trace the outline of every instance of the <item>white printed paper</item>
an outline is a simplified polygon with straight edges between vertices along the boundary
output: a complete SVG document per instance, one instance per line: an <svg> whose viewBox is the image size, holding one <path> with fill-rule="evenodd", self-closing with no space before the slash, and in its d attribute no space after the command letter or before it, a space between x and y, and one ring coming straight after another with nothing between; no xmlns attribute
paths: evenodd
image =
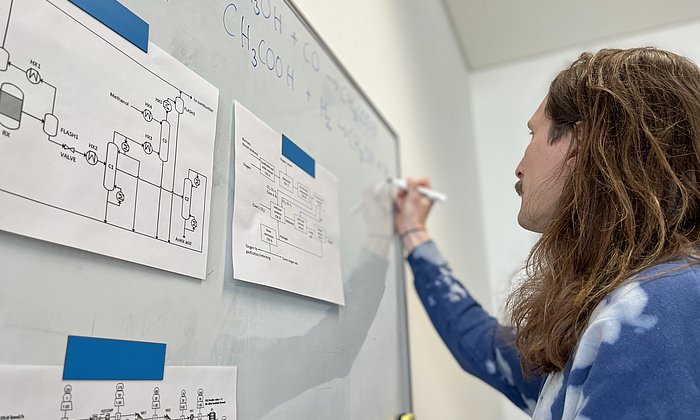
<svg viewBox="0 0 700 420"><path fill-rule="evenodd" d="M66 0L0 1L0 33L3 37L0 49L0 229L203 279L206 273L209 215L218 90L153 44L146 54Z"/></svg>
<svg viewBox="0 0 700 420"><path fill-rule="evenodd" d="M310 175L282 154L282 135L277 133L240 104L235 103L235 185L233 223L233 261L235 278L269 286L339 304L344 304L340 263L339 240L340 236L337 179L316 161L314 177Z"/></svg>
<svg viewBox="0 0 700 420"><path fill-rule="evenodd" d="M232 366L222 367L166 367L163 381L126 381L108 380L104 381L62 380L63 368L58 366L23 366L6 365L0 367L0 419L45 420L49 419L66 420L86 420L90 419L109 420L169 419L176 420L236 420L236 384L237 368Z"/></svg>

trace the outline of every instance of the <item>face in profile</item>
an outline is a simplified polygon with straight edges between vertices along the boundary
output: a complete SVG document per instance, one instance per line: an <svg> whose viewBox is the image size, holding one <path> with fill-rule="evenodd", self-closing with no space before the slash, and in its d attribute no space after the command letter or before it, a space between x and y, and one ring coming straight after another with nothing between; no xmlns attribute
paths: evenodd
<svg viewBox="0 0 700 420"><path fill-rule="evenodd" d="M572 138L572 133L566 134L554 143L550 143L549 136L552 120L545 115L545 108L547 99L546 96L527 124L531 132L531 139L515 172L517 179L516 190L521 198L521 204L518 216L518 223L524 228L531 231L541 233L551 221L556 205L565 184L571 172L571 165L574 159L570 149Z"/></svg>

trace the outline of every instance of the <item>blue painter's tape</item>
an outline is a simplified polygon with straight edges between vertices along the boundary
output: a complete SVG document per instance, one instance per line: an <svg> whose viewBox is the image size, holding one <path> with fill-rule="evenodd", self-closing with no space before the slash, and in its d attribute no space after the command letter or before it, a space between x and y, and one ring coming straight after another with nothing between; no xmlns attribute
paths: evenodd
<svg viewBox="0 0 700 420"><path fill-rule="evenodd" d="M311 176L315 178L315 160L305 152L291 140L286 136L282 134L282 155L286 157Z"/></svg>
<svg viewBox="0 0 700 420"><path fill-rule="evenodd" d="M142 50L147 53L148 51L149 25L147 23L116 0L68 0L77 6Z"/></svg>
<svg viewBox="0 0 700 420"><path fill-rule="evenodd" d="M166 345L161 343L142 342L78 336L68 336L68 341L63 376L63 380L162 380L164 374Z"/></svg>

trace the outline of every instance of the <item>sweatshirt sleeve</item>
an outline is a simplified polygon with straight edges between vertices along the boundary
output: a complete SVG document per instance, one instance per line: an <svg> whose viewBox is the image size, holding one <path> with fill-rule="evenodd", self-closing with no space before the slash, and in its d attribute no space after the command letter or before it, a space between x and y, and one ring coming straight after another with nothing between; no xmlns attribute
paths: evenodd
<svg viewBox="0 0 700 420"><path fill-rule="evenodd" d="M658 278L639 282L631 282L619 288L596 309L580 341L574 357L563 398L559 398L551 408L552 413L562 412L562 418L617 419L690 419L700 417L700 367L696 361L700 339L700 331L697 327L700 316L700 268L696 268L668 273Z"/></svg>
<svg viewBox="0 0 700 420"><path fill-rule="evenodd" d="M407 258L414 275L415 288L435 328L457 361L464 370L486 382L504 395L525 412L531 414L544 381L544 377L525 378L522 373L519 355L514 344L514 332L512 328L502 326L480 306L455 277L433 241L428 241L416 247Z"/></svg>

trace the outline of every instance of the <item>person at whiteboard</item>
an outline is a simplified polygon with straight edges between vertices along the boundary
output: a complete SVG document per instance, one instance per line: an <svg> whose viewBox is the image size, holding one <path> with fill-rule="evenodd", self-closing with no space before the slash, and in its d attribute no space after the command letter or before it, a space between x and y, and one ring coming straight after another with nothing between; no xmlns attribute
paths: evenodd
<svg viewBox="0 0 700 420"><path fill-rule="evenodd" d="M437 331L462 367L494 387L535 419L700 419L700 365L697 361L700 331L700 71L690 60L666 51L648 48L586 52L554 79L542 103L528 122L532 137L515 172L521 203L517 221L524 228L541 234L525 262L525 277L507 300L512 327L501 325L483 310L451 272L425 228L432 202L418 192L417 186L430 187L428 179L409 180L407 190L399 193L395 201L395 229L403 241L418 293Z"/></svg>

